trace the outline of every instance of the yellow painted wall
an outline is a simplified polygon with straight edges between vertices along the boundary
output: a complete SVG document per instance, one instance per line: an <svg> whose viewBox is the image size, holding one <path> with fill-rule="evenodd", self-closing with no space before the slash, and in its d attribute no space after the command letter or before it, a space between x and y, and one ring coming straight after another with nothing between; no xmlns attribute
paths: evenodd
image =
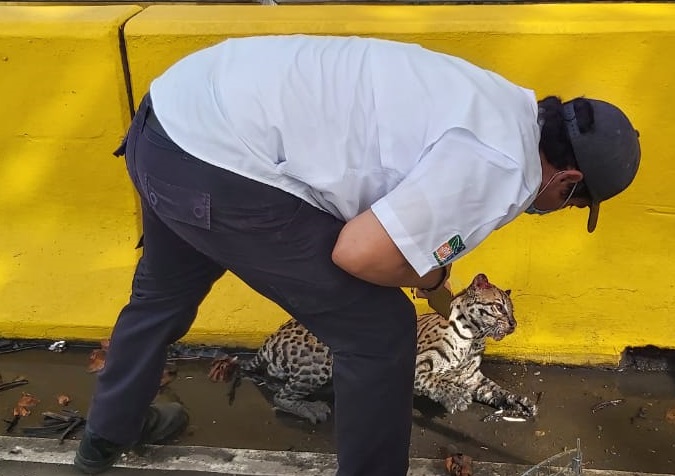
<svg viewBox="0 0 675 476"><path fill-rule="evenodd" d="M128 294L129 266L135 257L134 246L137 236L134 197L124 175L122 161L111 154L123 136L130 114L119 47L119 29L125 20L141 9L135 6L74 7L0 6L0 337L95 338L109 332L100 326L110 326Z"/></svg>
<svg viewBox="0 0 675 476"><path fill-rule="evenodd" d="M586 212L572 210L545 217L525 216L494 234L474 252L455 265L452 282L457 289L467 284L475 273L484 272L499 285L512 288L519 325L517 333L487 349L492 355L565 363L615 363L625 346L654 345L675 348L675 326L670 314L675 308L675 266L671 244L675 229L675 172L671 142L675 136L673 117L675 65L675 4L592 4L586 5L424 6L213 6L179 5L149 7L126 23L125 34L135 104L139 101L152 79L183 55L228 37L258 34L301 33L374 36L418 43L431 49L456 54L544 94L560 94L564 100L578 95L601 97L621 105L641 132L644 162L631 190L603 206L599 225L593 236L585 233ZM134 196L124 177L124 165L109 155L128 120L124 113L125 99L120 67L108 64L98 50L113 51L105 34L98 39L111 49L74 39L55 60L35 45L42 23L34 20L9 37L0 23L0 60L9 48L14 57L35 58L21 66L0 61L0 84L3 96L12 87L20 91L0 117L0 178L12 177L10 190L0 190L0 220L15 232L0 234L0 246L12 254L0 255L0 335L88 338L106 336L120 306L126 301L136 253L132 249L139 234ZM205 302L187 341L255 346L287 316L230 276L219 282ZM39 63L52 66L46 69L62 81L40 80L44 98L55 104L46 110L29 85ZM63 98L66 84L93 100L66 107ZM74 75L62 58L85 58L98 65ZM52 18L47 29L56 37L77 36L72 25L57 27L58 19ZM30 121L21 115L26 104L34 111ZM23 133L17 115L32 127ZM99 186L86 186L93 173ZM64 163L84 167L75 171ZM429 308L418 302L420 313Z"/></svg>
<svg viewBox="0 0 675 476"><path fill-rule="evenodd" d="M623 106L642 133L644 163L633 188L623 196L603 206L599 227L592 236L585 232L585 212L568 211L547 217L524 217L490 237L482 246L455 266L454 285L465 286L476 272L483 271L498 284L512 288L520 325L517 333L487 350L493 354L573 363L616 362L624 346L650 344L675 347L675 325L670 314L675 308L675 265L671 243L675 230L675 172L671 142L675 136L672 108L675 104L675 59L669 52L675 48L675 5L620 5L440 6L151 6L129 22L125 30L134 94L137 102L155 76L185 54L228 37L261 34L306 33L374 36L418 43L435 50L456 54L544 94L556 93L567 99L577 95L600 96ZM202 340L213 332L258 339L259 332L270 331L284 317L272 307L260 304L232 278L216 289L204 305L192 334Z"/></svg>

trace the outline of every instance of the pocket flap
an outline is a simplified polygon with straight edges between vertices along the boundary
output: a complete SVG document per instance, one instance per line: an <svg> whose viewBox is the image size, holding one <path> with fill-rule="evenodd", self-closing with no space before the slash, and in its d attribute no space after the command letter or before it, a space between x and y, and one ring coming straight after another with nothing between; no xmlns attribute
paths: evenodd
<svg viewBox="0 0 675 476"><path fill-rule="evenodd" d="M210 230L211 204L209 193L170 184L146 173L145 178L147 190L147 200L155 212L160 216L205 229Z"/></svg>

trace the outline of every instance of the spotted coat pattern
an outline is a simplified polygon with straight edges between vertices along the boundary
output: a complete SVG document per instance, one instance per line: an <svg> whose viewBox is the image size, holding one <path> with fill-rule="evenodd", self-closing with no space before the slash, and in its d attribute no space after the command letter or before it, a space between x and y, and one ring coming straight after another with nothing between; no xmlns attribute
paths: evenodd
<svg viewBox="0 0 675 476"><path fill-rule="evenodd" d="M474 401L527 417L536 415L538 409L527 397L509 392L482 374L480 367L487 337L500 340L515 330L516 324L509 290L504 291L490 283L483 274L478 274L469 287L454 297L448 318L436 313L423 314L417 318L417 354L414 387L415 394L427 397L441 404L450 412L463 411ZM274 396L274 404L280 409L307 419L313 423L326 420L330 414L330 407L323 401L311 401L308 397L332 380L332 356L329 348L318 340L311 332L292 318L266 339L252 359L241 363L240 370L243 377L261 374L281 382Z"/></svg>

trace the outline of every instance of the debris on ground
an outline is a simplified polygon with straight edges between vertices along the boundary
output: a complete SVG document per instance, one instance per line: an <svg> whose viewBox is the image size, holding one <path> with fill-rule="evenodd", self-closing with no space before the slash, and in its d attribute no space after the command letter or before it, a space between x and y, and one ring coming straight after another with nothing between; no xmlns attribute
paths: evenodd
<svg viewBox="0 0 675 476"><path fill-rule="evenodd" d="M209 379L213 382L229 382L234 375L238 365L237 360L238 360L237 356L225 356L225 357L214 359L211 364L208 375Z"/></svg>
<svg viewBox="0 0 675 476"><path fill-rule="evenodd" d="M545 475L556 476L582 476L584 464L582 460L582 455L580 443L580 439L578 437L576 448L569 449L565 446L563 451L544 460L533 466L519 476L541 476Z"/></svg>
<svg viewBox="0 0 675 476"><path fill-rule="evenodd" d="M104 368L105 364L106 351L102 349L94 349L89 355L89 363L87 369L88 373L95 373L100 371Z"/></svg>
<svg viewBox="0 0 675 476"><path fill-rule="evenodd" d="M67 406L70 402L71 400L69 396L64 394L62 394L57 396L57 401L60 406Z"/></svg>
<svg viewBox="0 0 675 476"><path fill-rule="evenodd" d="M30 415L31 411L30 409L36 406L40 401L39 399L32 395L23 391L22 394L13 410L13 419L4 421L9 424L6 428L6 432L10 432L18 423L21 417L24 417Z"/></svg>
<svg viewBox="0 0 675 476"><path fill-rule="evenodd" d="M665 416L665 419L668 423L675 424L675 407L671 407L673 408L668 409Z"/></svg>
<svg viewBox="0 0 675 476"><path fill-rule="evenodd" d="M239 367L238 362L238 357L226 355L223 357L215 358L213 359L209 369L208 376L211 381L216 383L221 382L232 382L228 394L228 400L230 405L232 405L235 399L237 389L241 382L241 374L237 371Z"/></svg>
<svg viewBox="0 0 675 476"><path fill-rule="evenodd" d="M94 373L98 372L104 368L105 364L105 360L109 346L109 339L104 339L100 341L100 348L92 350L89 355L89 362L87 370L90 373Z"/></svg>
<svg viewBox="0 0 675 476"><path fill-rule="evenodd" d="M77 411L65 410L58 412L51 412L47 411L42 413L44 419L41 426L23 428L22 431L25 436L36 437L45 437L58 436L59 443L61 444L67 436L77 429L86 422L86 419L80 415Z"/></svg>
<svg viewBox="0 0 675 476"><path fill-rule="evenodd" d="M636 419L646 419L647 417L647 409L644 407L640 407L635 415L630 418L630 424L634 424Z"/></svg>
<svg viewBox="0 0 675 476"><path fill-rule="evenodd" d="M460 453L456 453L449 456L445 459L445 467L448 473L453 476L472 476L472 464L473 460L470 456Z"/></svg>
<svg viewBox="0 0 675 476"><path fill-rule="evenodd" d="M22 391L22 395L19 399L16 406L13 411L14 416L18 416L22 417L30 415L31 411L30 409L36 406L40 401L38 398L31 394Z"/></svg>
<svg viewBox="0 0 675 476"><path fill-rule="evenodd" d="M89 360L87 370L90 373L95 373L100 372L104 368L110 341L109 339L104 339L100 341L100 348L92 350L89 355ZM160 388L163 388L170 384L177 376L177 365L173 362L167 362L162 375L160 383Z"/></svg>
<svg viewBox="0 0 675 476"><path fill-rule="evenodd" d="M598 411L610 406L616 406L624 402L626 400L622 398L611 400L601 402L595 405L591 408L591 413L595 413Z"/></svg>
<svg viewBox="0 0 675 476"><path fill-rule="evenodd" d="M12 353L24 350L42 348L44 344L40 343L28 342L21 342L5 339L0 339L0 354Z"/></svg>
<svg viewBox="0 0 675 476"><path fill-rule="evenodd" d="M64 351L67 345L65 340L58 340L60 341L56 341L50 345L49 344L48 350L54 352L60 353Z"/></svg>
<svg viewBox="0 0 675 476"><path fill-rule="evenodd" d="M496 422L500 421L515 422L525 422L529 419L525 417L523 412L517 411L507 411L500 409L493 413L488 415L481 419L482 422Z"/></svg>
<svg viewBox="0 0 675 476"><path fill-rule="evenodd" d="M25 377L21 376L18 377L16 377L13 381L3 383L1 377L0 380L0 391L8 390L20 386L24 385L28 383L28 381Z"/></svg>

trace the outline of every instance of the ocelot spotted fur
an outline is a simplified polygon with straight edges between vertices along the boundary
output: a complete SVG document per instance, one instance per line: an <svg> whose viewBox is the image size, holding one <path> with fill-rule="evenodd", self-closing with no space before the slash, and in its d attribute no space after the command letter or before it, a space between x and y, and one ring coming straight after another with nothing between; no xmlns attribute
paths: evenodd
<svg viewBox="0 0 675 476"><path fill-rule="evenodd" d="M485 274L477 274L469 286L453 298L448 319L437 312L420 315L417 321L417 352L414 391L416 395L427 397L441 404L451 413L464 410L475 401L525 417L534 416L537 412L537 406L526 397L509 392L482 374L480 367L486 339L490 337L498 341L514 331L516 324L509 290L504 291L489 282ZM280 381L273 398L276 407L314 423L327 420L331 409L324 401L311 401L307 398L332 380L332 356L329 348L297 321L292 318L266 339L253 358L239 363L238 376L260 381L256 376L264 375Z"/></svg>

